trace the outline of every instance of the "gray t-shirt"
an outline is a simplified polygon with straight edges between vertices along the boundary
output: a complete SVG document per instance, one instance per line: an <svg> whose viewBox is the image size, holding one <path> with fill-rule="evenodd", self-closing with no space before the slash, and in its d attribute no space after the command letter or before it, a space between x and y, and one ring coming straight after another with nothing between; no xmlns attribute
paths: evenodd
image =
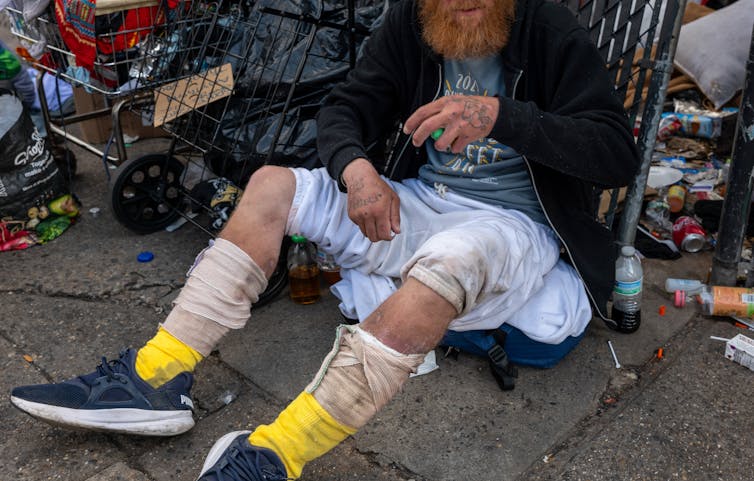
<svg viewBox="0 0 754 481"><path fill-rule="evenodd" d="M446 186L456 193L487 203L521 211L538 223L548 224L535 193L524 161L520 154L513 149L490 138L471 143L459 154L440 152L434 148L433 141L430 137L426 143L429 161L419 169L419 179L439 190ZM505 90L502 59L498 55L460 61L448 60L444 61L444 95L463 95L504 96Z"/></svg>

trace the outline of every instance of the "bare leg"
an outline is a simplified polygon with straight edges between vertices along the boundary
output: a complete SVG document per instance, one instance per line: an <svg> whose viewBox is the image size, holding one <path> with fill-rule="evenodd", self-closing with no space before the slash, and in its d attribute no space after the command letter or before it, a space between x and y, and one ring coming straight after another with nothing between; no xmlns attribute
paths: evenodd
<svg viewBox="0 0 754 481"><path fill-rule="evenodd" d="M272 166L262 166L251 178L238 205L219 237L234 243L249 255L265 273L266 277L270 277L276 265L288 215L295 192L295 175L287 168Z"/></svg>
<svg viewBox="0 0 754 481"><path fill-rule="evenodd" d="M362 328L373 335L386 345L404 354L427 353L437 345L442 338L452 320L457 314L456 310L448 301L420 282L413 278L408 278L404 285L373 312L362 324Z"/></svg>

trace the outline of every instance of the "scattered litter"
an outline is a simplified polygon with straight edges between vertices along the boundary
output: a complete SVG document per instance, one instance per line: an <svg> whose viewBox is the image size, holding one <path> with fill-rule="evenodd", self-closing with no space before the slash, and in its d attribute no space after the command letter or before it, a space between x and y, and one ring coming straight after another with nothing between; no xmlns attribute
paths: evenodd
<svg viewBox="0 0 754 481"><path fill-rule="evenodd" d="M660 305L662 306L659 306L658 312L660 316L665 316L666 312L666 306L664 305Z"/></svg>
<svg viewBox="0 0 754 481"><path fill-rule="evenodd" d="M141 263L146 263L151 261L154 259L154 255L152 252L148 251L144 251L140 253L139 253L137 257L137 261Z"/></svg>
<svg viewBox="0 0 754 481"><path fill-rule="evenodd" d="M725 357L744 366L754 371L754 340L741 334L739 334L726 342Z"/></svg>
<svg viewBox="0 0 754 481"><path fill-rule="evenodd" d="M663 348L659 348L656 352L656 358L659 360L663 359L664 355L664 351Z"/></svg>
<svg viewBox="0 0 754 481"><path fill-rule="evenodd" d="M551 454L547 454L542 458L542 462L546 464L550 462L553 458L553 455Z"/></svg>
<svg viewBox="0 0 754 481"><path fill-rule="evenodd" d="M32 363L33 361L33 357L31 355L25 354L23 356L24 360L28 362L28 363Z"/></svg>
<svg viewBox="0 0 754 481"><path fill-rule="evenodd" d="M98 217L98 216L100 212L100 208L98 207L93 207L89 209L89 213L95 218Z"/></svg>
<svg viewBox="0 0 754 481"><path fill-rule="evenodd" d="M621 364L619 362L612 344L610 340L607 341L607 342L611 352L613 358L615 363L615 367L616 369L620 369L621 368Z"/></svg>
<svg viewBox="0 0 754 481"><path fill-rule="evenodd" d="M732 316L735 322L744 325L745 327L746 328L750 330L754 330L754 322L751 321L753 320L747 320L740 317L734 316Z"/></svg>
<svg viewBox="0 0 754 481"><path fill-rule="evenodd" d="M731 340L729 338L725 338L714 336L710 336L710 339L720 341L726 342Z"/></svg>
<svg viewBox="0 0 754 481"><path fill-rule="evenodd" d="M165 227L165 231L169 232L173 232L185 224L189 219L193 219L200 214L192 212L188 212L177 218L174 222L169 225Z"/></svg>
<svg viewBox="0 0 754 481"><path fill-rule="evenodd" d="M123 135L123 140L125 144L132 144L138 141L139 140L139 136L131 136L125 133Z"/></svg>
<svg viewBox="0 0 754 481"><path fill-rule="evenodd" d="M233 392L229 390L227 390L220 395L220 399L226 406L228 405L236 399L237 395Z"/></svg>
<svg viewBox="0 0 754 481"><path fill-rule="evenodd" d="M436 370L440 368L436 361L436 355L434 350L431 350L425 357L423 362L417 369L415 373L410 374L410 377L414 377L422 375L427 374Z"/></svg>

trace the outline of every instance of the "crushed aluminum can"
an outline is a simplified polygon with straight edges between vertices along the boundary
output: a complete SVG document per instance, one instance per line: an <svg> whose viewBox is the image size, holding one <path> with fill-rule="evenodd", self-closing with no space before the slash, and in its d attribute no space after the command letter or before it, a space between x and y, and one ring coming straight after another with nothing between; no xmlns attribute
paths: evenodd
<svg viewBox="0 0 754 481"><path fill-rule="evenodd" d="M687 216L680 216L674 223L672 229L672 235L674 243L682 250L692 253L702 250L706 244L706 233L700 224L694 218Z"/></svg>

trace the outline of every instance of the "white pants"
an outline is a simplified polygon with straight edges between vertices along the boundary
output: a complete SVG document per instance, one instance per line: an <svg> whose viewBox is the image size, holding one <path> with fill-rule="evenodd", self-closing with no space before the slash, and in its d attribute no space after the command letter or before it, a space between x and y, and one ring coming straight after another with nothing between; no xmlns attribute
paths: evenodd
<svg viewBox="0 0 754 481"><path fill-rule="evenodd" d="M523 331L530 338L542 342L558 344L568 336L581 334L591 318L591 310L582 284L572 267L559 260L560 244L552 230L517 211L487 205L447 191L442 197L419 180L411 179L399 183L386 180L400 198L401 232L390 241L370 242L347 216L347 195L340 191L325 169L292 169L296 178L296 191L287 223L287 233L304 235L334 257L341 268L342 281L333 286L333 293L342 301L340 308L347 317L364 319L397 289L397 284L412 276L432 289L455 306L460 315L449 324L452 330L493 329L507 322Z"/></svg>

